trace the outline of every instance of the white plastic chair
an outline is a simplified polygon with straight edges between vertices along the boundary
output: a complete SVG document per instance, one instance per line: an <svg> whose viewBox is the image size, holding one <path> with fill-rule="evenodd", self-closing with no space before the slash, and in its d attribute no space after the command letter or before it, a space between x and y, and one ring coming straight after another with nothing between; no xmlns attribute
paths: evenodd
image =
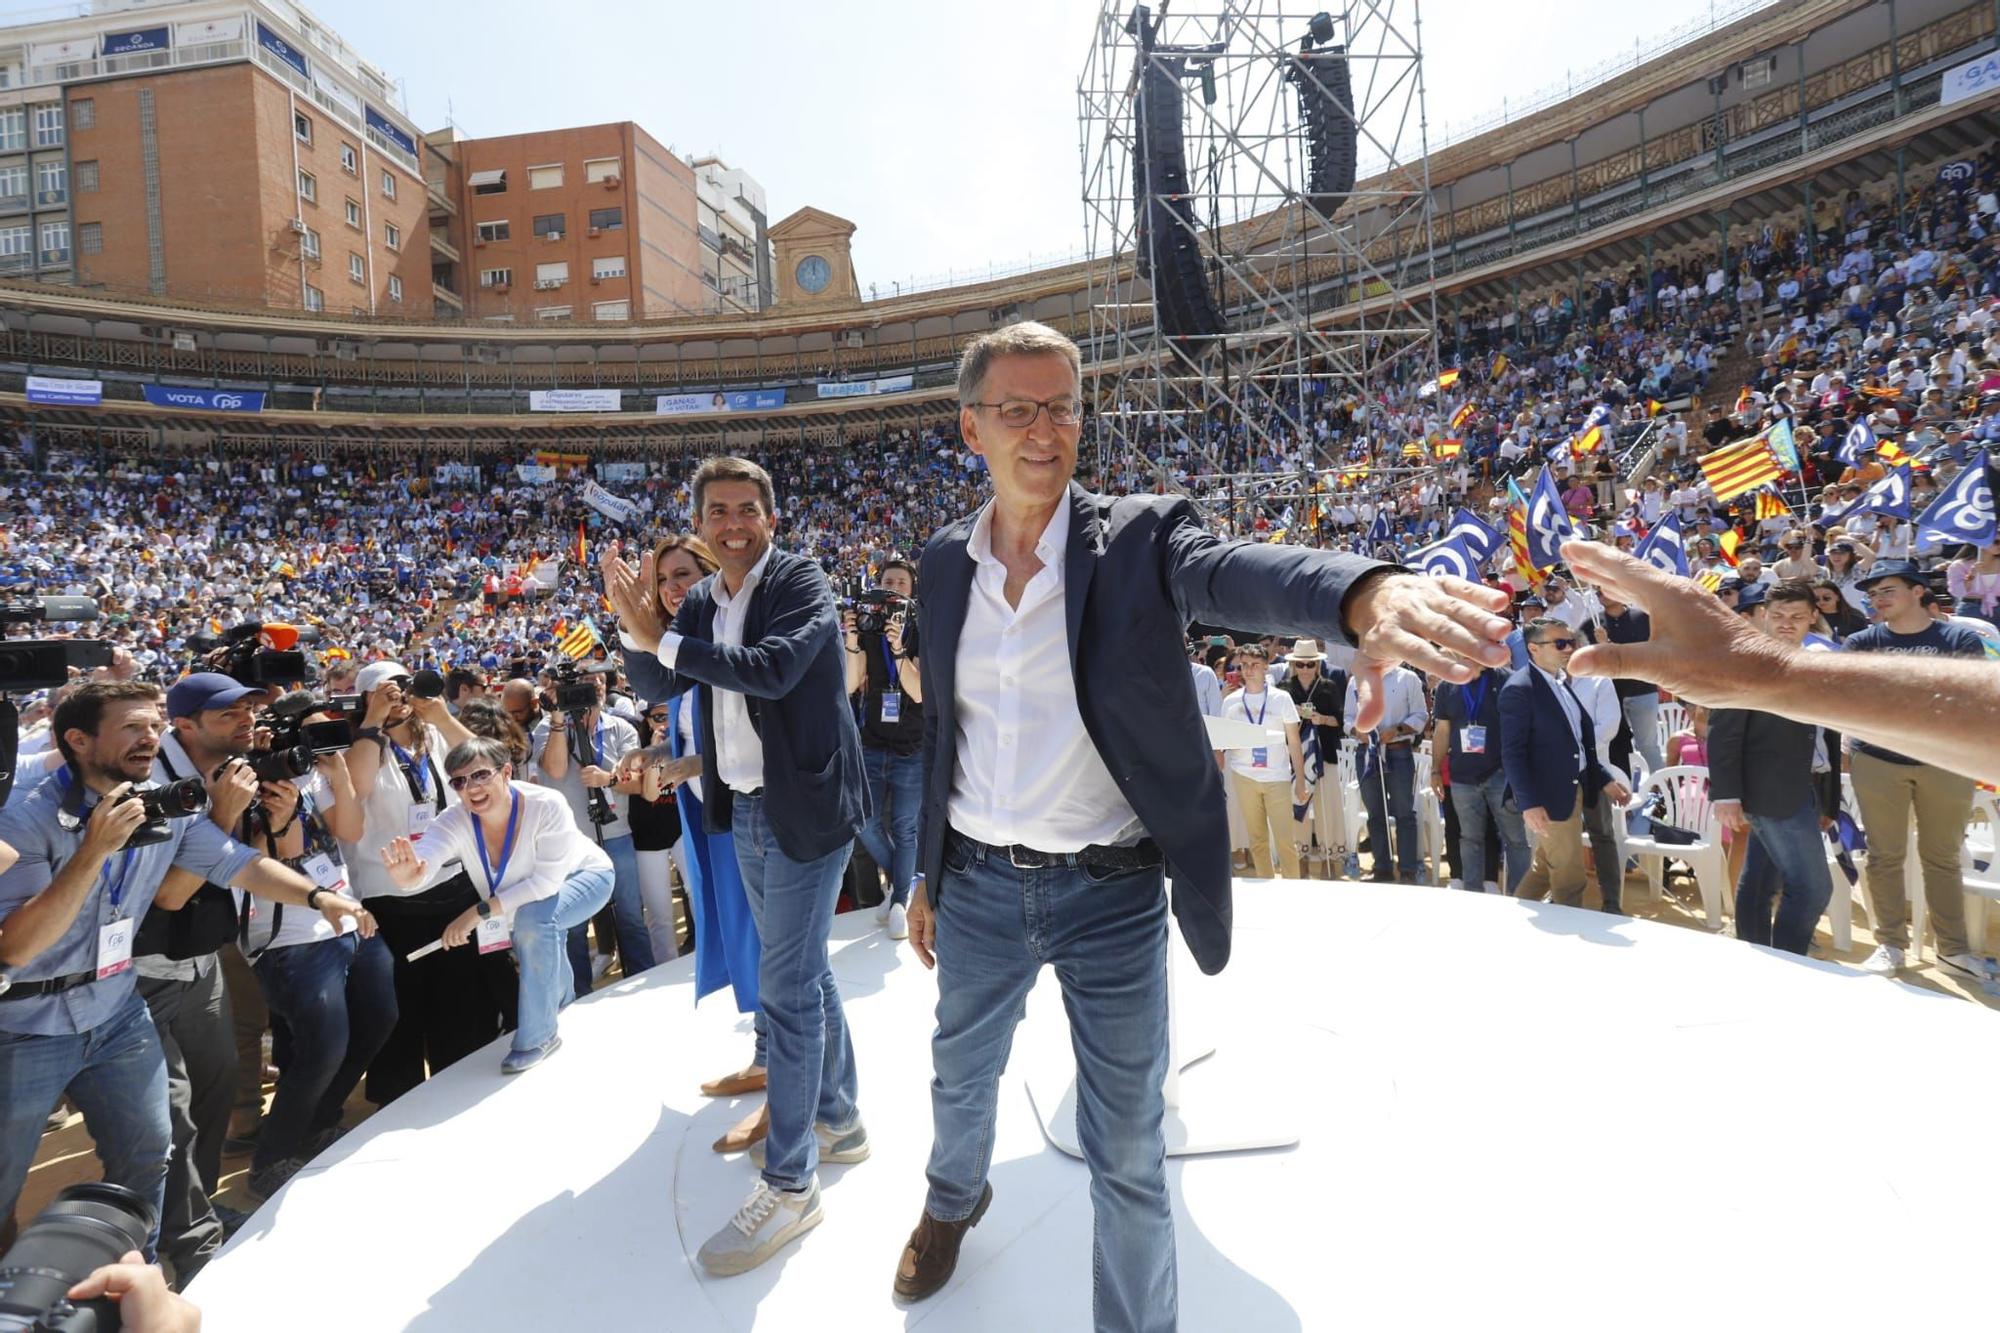
<svg viewBox="0 0 2000 1333"><path fill-rule="evenodd" d="M1344 853L1355 853L1366 825L1366 812L1361 799L1359 781L1358 743L1350 739L1343 739L1338 758L1338 795L1345 834L1342 849Z"/></svg>
<svg viewBox="0 0 2000 1333"><path fill-rule="evenodd" d="M1663 700L1658 703L1659 729L1659 741L1662 754L1666 754L1667 742L1673 736L1690 728L1690 716L1687 706L1677 700Z"/></svg>
<svg viewBox="0 0 2000 1333"><path fill-rule="evenodd" d="M1626 853L1640 857L1653 893L1657 896L1664 871L1664 861L1669 857L1687 862L1693 870L1702 897L1706 926L1711 930L1722 930L1727 877L1727 861L1718 822L1708 795L1708 769L1704 766L1678 765L1660 769L1648 776L1634 797L1642 808L1651 805L1657 795L1661 803L1653 818L1696 835L1695 843L1661 843L1650 834L1628 834L1625 840Z"/></svg>
<svg viewBox="0 0 2000 1333"><path fill-rule="evenodd" d="M1419 857L1430 864L1434 883L1443 884L1448 883L1449 875L1445 846L1446 827L1441 800L1431 788L1432 760L1430 743L1426 741L1415 749L1415 809L1419 840Z"/></svg>
<svg viewBox="0 0 2000 1333"><path fill-rule="evenodd" d="M1974 954L1984 956L1986 949L1986 912L1988 899L2000 900L2000 796L1983 791L1975 793L1973 813L1962 848L1962 875L1966 892L1966 925L1969 944Z"/></svg>

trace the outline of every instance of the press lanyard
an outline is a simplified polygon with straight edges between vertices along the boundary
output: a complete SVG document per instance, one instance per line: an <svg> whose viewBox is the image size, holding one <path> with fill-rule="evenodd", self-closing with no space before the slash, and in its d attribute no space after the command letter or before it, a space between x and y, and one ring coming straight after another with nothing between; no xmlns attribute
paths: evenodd
<svg viewBox="0 0 2000 1333"><path fill-rule="evenodd" d="M604 728L600 719L593 732L593 759L595 767L602 768L604 764L604 755L603 744Z"/></svg>
<svg viewBox="0 0 2000 1333"><path fill-rule="evenodd" d="M510 791L510 809L497 871L489 862L483 826L475 819L474 824L475 841L482 869L489 887L489 896L495 895L506 872L515 848L521 800L519 791Z"/></svg>
<svg viewBox="0 0 2000 1333"><path fill-rule="evenodd" d="M111 867L108 861L100 870L100 884L110 885L110 901L114 913L120 908L128 885L132 868L138 852L138 848L126 847L120 860L118 876L114 886L111 880ZM59 784L66 797L73 784L73 779L67 764L57 772Z"/></svg>
<svg viewBox="0 0 2000 1333"><path fill-rule="evenodd" d="M423 753L421 761L414 761L411 755L402 748L399 743L391 739L390 745L410 785L413 802L426 799L427 789L431 787L430 755L427 748ZM441 791L433 796L438 809L442 809L443 804Z"/></svg>
<svg viewBox="0 0 2000 1333"><path fill-rule="evenodd" d="M1486 673L1482 672L1472 686L1461 687L1467 697L1467 724L1478 723L1480 712L1490 681Z"/></svg>
<svg viewBox="0 0 2000 1333"><path fill-rule="evenodd" d="M879 642L887 675L884 687L885 691L897 691L899 686L899 678L895 656L886 639L884 638Z"/></svg>
<svg viewBox="0 0 2000 1333"><path fill-rule="evenodd" d="M1246 719L1257 725L1262 726L1268 711L1270 700L1270 691L1268 687L1262 692L1263 704L1258 715L1251 719L1248 711L1247 694L1249 693L1246 688L1246 697L1243 708Z"/></svg>

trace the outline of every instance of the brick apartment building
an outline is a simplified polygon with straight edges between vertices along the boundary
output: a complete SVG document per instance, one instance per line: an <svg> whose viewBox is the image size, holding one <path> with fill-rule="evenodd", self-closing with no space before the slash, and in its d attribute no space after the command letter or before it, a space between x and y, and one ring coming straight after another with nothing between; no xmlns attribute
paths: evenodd
<svg viewBox="0 0 2000 1333"><path fill-rule="evenodd" d="M420 168L421 137L401 111L391 82L303 9L285 0L97 0L90 15L0 30L0 275L226 304L429 318L433 310L426 182Z"/></svg>

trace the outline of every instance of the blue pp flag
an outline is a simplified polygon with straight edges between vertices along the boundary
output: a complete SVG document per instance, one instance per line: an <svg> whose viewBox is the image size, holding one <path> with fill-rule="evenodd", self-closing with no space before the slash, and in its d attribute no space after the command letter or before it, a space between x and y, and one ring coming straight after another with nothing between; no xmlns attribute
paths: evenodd
<svg viewBox="0 0 2000 1333"><path fill-rule="evenodd" d="M1837 452L1838 460L1849 466L1857 466L1860 452L1865 449L1872 449L1875 444L1875 436L1866 418L1856 422L1846 434Z"/></svg>
<svg viewBox="0 0 2000 1333"><path fill-rule="evenodd" d="M1375 545L1393 542L1393 534L1386 507L1378 509L1376 516L1367 534L1369 543Z"/></svg>
<svg viewBox="0 0 2000 1333"><path fill-rule="evenodd" d="M1462 506L1453 514L1448 536L1460 539L1479 564L1489 560L1504 544L1503 535Z"/></svg>
<svg viewBox="0 0 2000 1333"><path fill-rule="evenodd" d="M1665 571L1685 577L1689 573L1679 512L1671 511L1652 530L1635 554L1638 559Z"/></svg>
<svg viewBox="0 0 2000 1333"><path fill-rule="evenodd" d="M1546 568L1561 563L1560 545L1564 541L1574 539L1575 531L1557 490L1551 472L1544 466L1527 501L1526 519L1529 560L1538 568Z"/></svg>
<svg viewBox="0 0 2000 1333"><path fill-rule="evenodd" d="M1842 519L1869 513L1883 514L1907 521L1911 515L1911 491L1910 468L1905 466L1892 469L1880 480L1874 483L1856 504L1841 512Z"/></svg>
<svg viewBox="0 0 2000 1333"><path fill-rule="evenodd" d="M1473 582L1480 582L1477 571L1478 561L1460 537L1452 536L1413 553L1407 563L1432 575L1450 575Z"/></svg>
<svg viewBox="0 0 2000 1333"><path fill-rule="evenodd" d="M1982 547L1995 543L1996 536L1996 504L1989 473L1989 453L1983 450L1937 497L1919 516L1916 535L1919 544L1931 539L1944 544L1964 543Z"/></svg>

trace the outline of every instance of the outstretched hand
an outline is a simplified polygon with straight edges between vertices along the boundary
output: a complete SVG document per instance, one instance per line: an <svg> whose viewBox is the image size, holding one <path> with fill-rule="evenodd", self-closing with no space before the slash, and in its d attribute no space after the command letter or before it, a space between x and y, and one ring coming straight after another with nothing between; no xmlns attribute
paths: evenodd
<svg viewBox="0 0 2000 1333"><path fill-rule="evenodd" d="M419 857L411 840L403 835L390 840L381 853L382 861L393 882L403 890L413 889L423 882L429 871L429 863Z"/></svg>
<svg viewBox="0 0 2000 1333"><path fill-rule="evenodd" d="M1349 669L1357 691L1356 731L1371 731L1379 724L1383 711L1383 678L1388 670L1403 663L1443 680L1464 683L1474 678L1482 666L1502 666L1510 659L1503 641L1513 627L1496 613L1508 607L1508 593L1454 577L1385 574L1371 577L1350 595L1346 618L1359 654Z"/></svg>
<svg viewBox="0 0 2000 1333"><path fill-rule="evenodd" d="M655 651L667 628L657 589L657 569L654 555L648 551L635 564L622 559L620 545L612 542L603 553L600 565L606 596L618 618L620 631L647 651Z"/></svg>
<svg viewBox="0 0 2000 1333"><path fill-rule="evenodd" d="M1648 613L1651 638L1639 643L1599 643L1580 649L1572 658L1568 668L1573 675L1637 679L1661 686L1678 696L1712 708L1754 706L1757 685L1780 678L1791 650L1754 628L1695 583L1597 542L1571 541L1563 544L1562 556L1578 576L1619 600Z"/></svg>

